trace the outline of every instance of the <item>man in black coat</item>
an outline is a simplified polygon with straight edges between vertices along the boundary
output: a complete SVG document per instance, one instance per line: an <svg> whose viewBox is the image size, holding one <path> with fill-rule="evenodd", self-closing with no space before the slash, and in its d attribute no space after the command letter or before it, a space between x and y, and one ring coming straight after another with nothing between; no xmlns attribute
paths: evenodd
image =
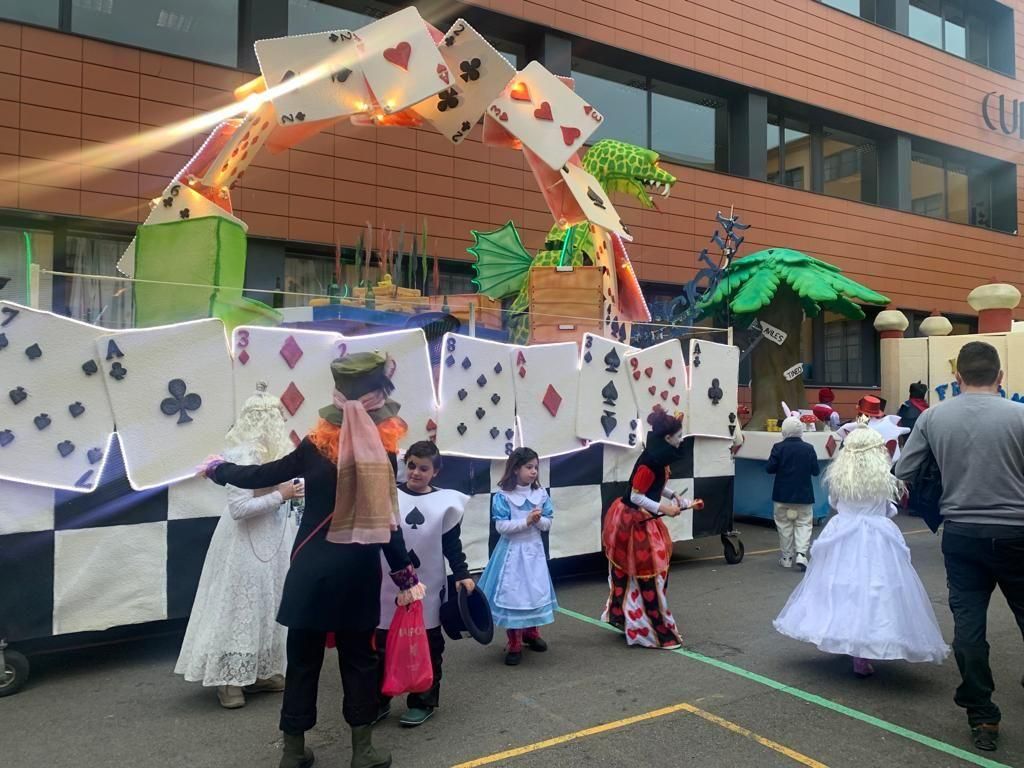
<svg viewBox="0 0 1024 768"><path fill-rule="evenodd" d="M819 466L815 449L802 440L803 425L797 417L790 417L783 421L782 430L783 440L773 446L767 465L767 473L775 475L772 498L774 505L774 517L779 535L781 555L780 564L787 569L795 565L801 572L806 571L812 531L814 494L811 478L819 474Z"/></svg>

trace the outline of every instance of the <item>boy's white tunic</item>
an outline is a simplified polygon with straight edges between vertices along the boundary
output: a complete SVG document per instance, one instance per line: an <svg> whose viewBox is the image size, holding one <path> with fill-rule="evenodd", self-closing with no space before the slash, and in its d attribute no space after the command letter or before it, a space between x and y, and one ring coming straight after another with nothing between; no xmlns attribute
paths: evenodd
<svg viewBox="0 0 1024 768"><path fill-rule="evenodd" d="M398 492L400 518L406 548L420 560L417 575L427 590L423 603L424 625L428 629L441 625L439 613L447 583L447 569L442 547L442 537L461 523L469 497L454 490L437 488L425 494L412 494L400 485ZM398 590L390 578L384 577L381 588L381 616L378 628L388 629L393 618ZM387 575L389 568L382 556L382 572Z"/></svg>

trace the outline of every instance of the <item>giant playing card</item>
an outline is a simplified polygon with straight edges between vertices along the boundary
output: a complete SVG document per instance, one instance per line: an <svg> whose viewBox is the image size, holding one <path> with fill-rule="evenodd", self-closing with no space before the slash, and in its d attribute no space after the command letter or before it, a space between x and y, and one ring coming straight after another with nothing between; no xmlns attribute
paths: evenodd
<svg viewBox="0 0 1024 768"><path fill-rule="evenodd" d="M437 444L441 452L482 458L503 459L515 447L515 392L508 345L480 339L448 334L444 336L440 380L440 410L438 419Z"/></svg>
<svg viewBox="0 0 1024 768"><path fill-rule="evenodd" d="M392 380L396 388L391 397L401 405L400 415L408 426L408 432L400 442L400 446L405 448L415 442L434 438L437 430L437 408L433 382L433 374L425 335L419 328L357 337L343 337L338 344L338 349L351 353L375 351L388 354L397 364Z"/></svg>
<svg viewBox="0 0 1024 768"><path fill-rule="evenodd" d="M108 330L7 302L0 302L0 478L26 483L79 491L90 491L97 485L114 422L95 348L95 340Z"/></svg>
<svg viewBox="0 0 1024 768"><path fill-rule="evenodd" d="M689 359L691 364L689 372L690 380L689 403L687 410L687 434L716 436L728 438L734 434L736 426L739 351L738 347L695 339L690 341Z"/></svg>
<svg viewBox="0 0 1024 768"><path fill-rule="evenodd" d="M556 455L576 450L583 446L576 434L576 411L578 347L574 342L514 347L510 352L509 364L513 367L517 417L520 433L520 444L532 448L542 457Z"/></svg>
<svg viewBox="0 0 1024 768"><path fill-rule="evenodd" d="M341 353L341 335L332 332L244 326L234 330L232 337L235 403L239 409L255 390L257 382L264 381L268 386L268 392L280 398L284 406L292 439L297 444L318 421L318 409L330 403L334 386L329 364Z"/></svg>
<svg viewBox="0 0 1024 768"><path fill-rule="evenodd" d="M626 358L627 354L637 351L627 345L591 334L585 334L579 363L576 423L576 436L585 440L623 446L636 446L642 432L639 424L636 401L630 382L630 369Z"/></svg>
<svg viewBox="0 0 1024 768"><path fill-rule="evenodd" d="M671 414L678 413L682 415L686 407L687 379L680 342L673 339L635 353L627 353L630 380L637 403L641 423L646 424L647 418L657 405Z"/></svg>
<svg viewBox="0 0 1024 768"><path fill-rule="evenodd" d="M102 361L100 373L106 385L124 455L127 476L133 489L140 490L170 483L194 475L196 466L206 457L223 449L224 438L235 417L231 362L223 324L219 320L211 319L141 330L131 330L98 337L95 347Z"/></svg>

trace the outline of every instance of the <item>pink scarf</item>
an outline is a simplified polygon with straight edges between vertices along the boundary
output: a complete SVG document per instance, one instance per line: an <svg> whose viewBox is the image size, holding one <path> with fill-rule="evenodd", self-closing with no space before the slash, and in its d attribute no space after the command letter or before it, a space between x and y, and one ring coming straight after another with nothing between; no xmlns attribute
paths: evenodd
<svg viewBox="0 0 1024 768"><path fill-rule="evenodd" d="M381 408L386 403L386 396L381 389L366 394L356 400L348 400L339 390L334 393L334 403L342 412L343 416L339 434L336 499L330 527L326 537L329 542L340 544L386 544L399 524L397 491L393 469L375 424L368 412Z"/></svg>

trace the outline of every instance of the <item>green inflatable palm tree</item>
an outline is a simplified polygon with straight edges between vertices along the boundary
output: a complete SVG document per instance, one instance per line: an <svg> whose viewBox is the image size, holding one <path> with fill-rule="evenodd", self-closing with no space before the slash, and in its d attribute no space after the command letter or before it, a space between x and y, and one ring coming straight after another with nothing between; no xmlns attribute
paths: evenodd
<svg viewBox="0 0 1024 768"><path fill-rule="evenodd" d="M788 382L783 372L802 361L801 333L804 316L815 318L823 308L851 319L862 319L866 316L856 301L878 305L889 304L888 298L844 276L839 268L794 250L773 247L736 260L726 270L716 289L700 303L701 315L723 317L730 313L736 321L747 325L752 317L786 332L787 337L781 345L768 341L758 344L751 354L751 383L753 407L750 425L754 429L764 429L765 419L781 417L781 400L795 408L804 408L807 404L802 375Z"/></svg>

